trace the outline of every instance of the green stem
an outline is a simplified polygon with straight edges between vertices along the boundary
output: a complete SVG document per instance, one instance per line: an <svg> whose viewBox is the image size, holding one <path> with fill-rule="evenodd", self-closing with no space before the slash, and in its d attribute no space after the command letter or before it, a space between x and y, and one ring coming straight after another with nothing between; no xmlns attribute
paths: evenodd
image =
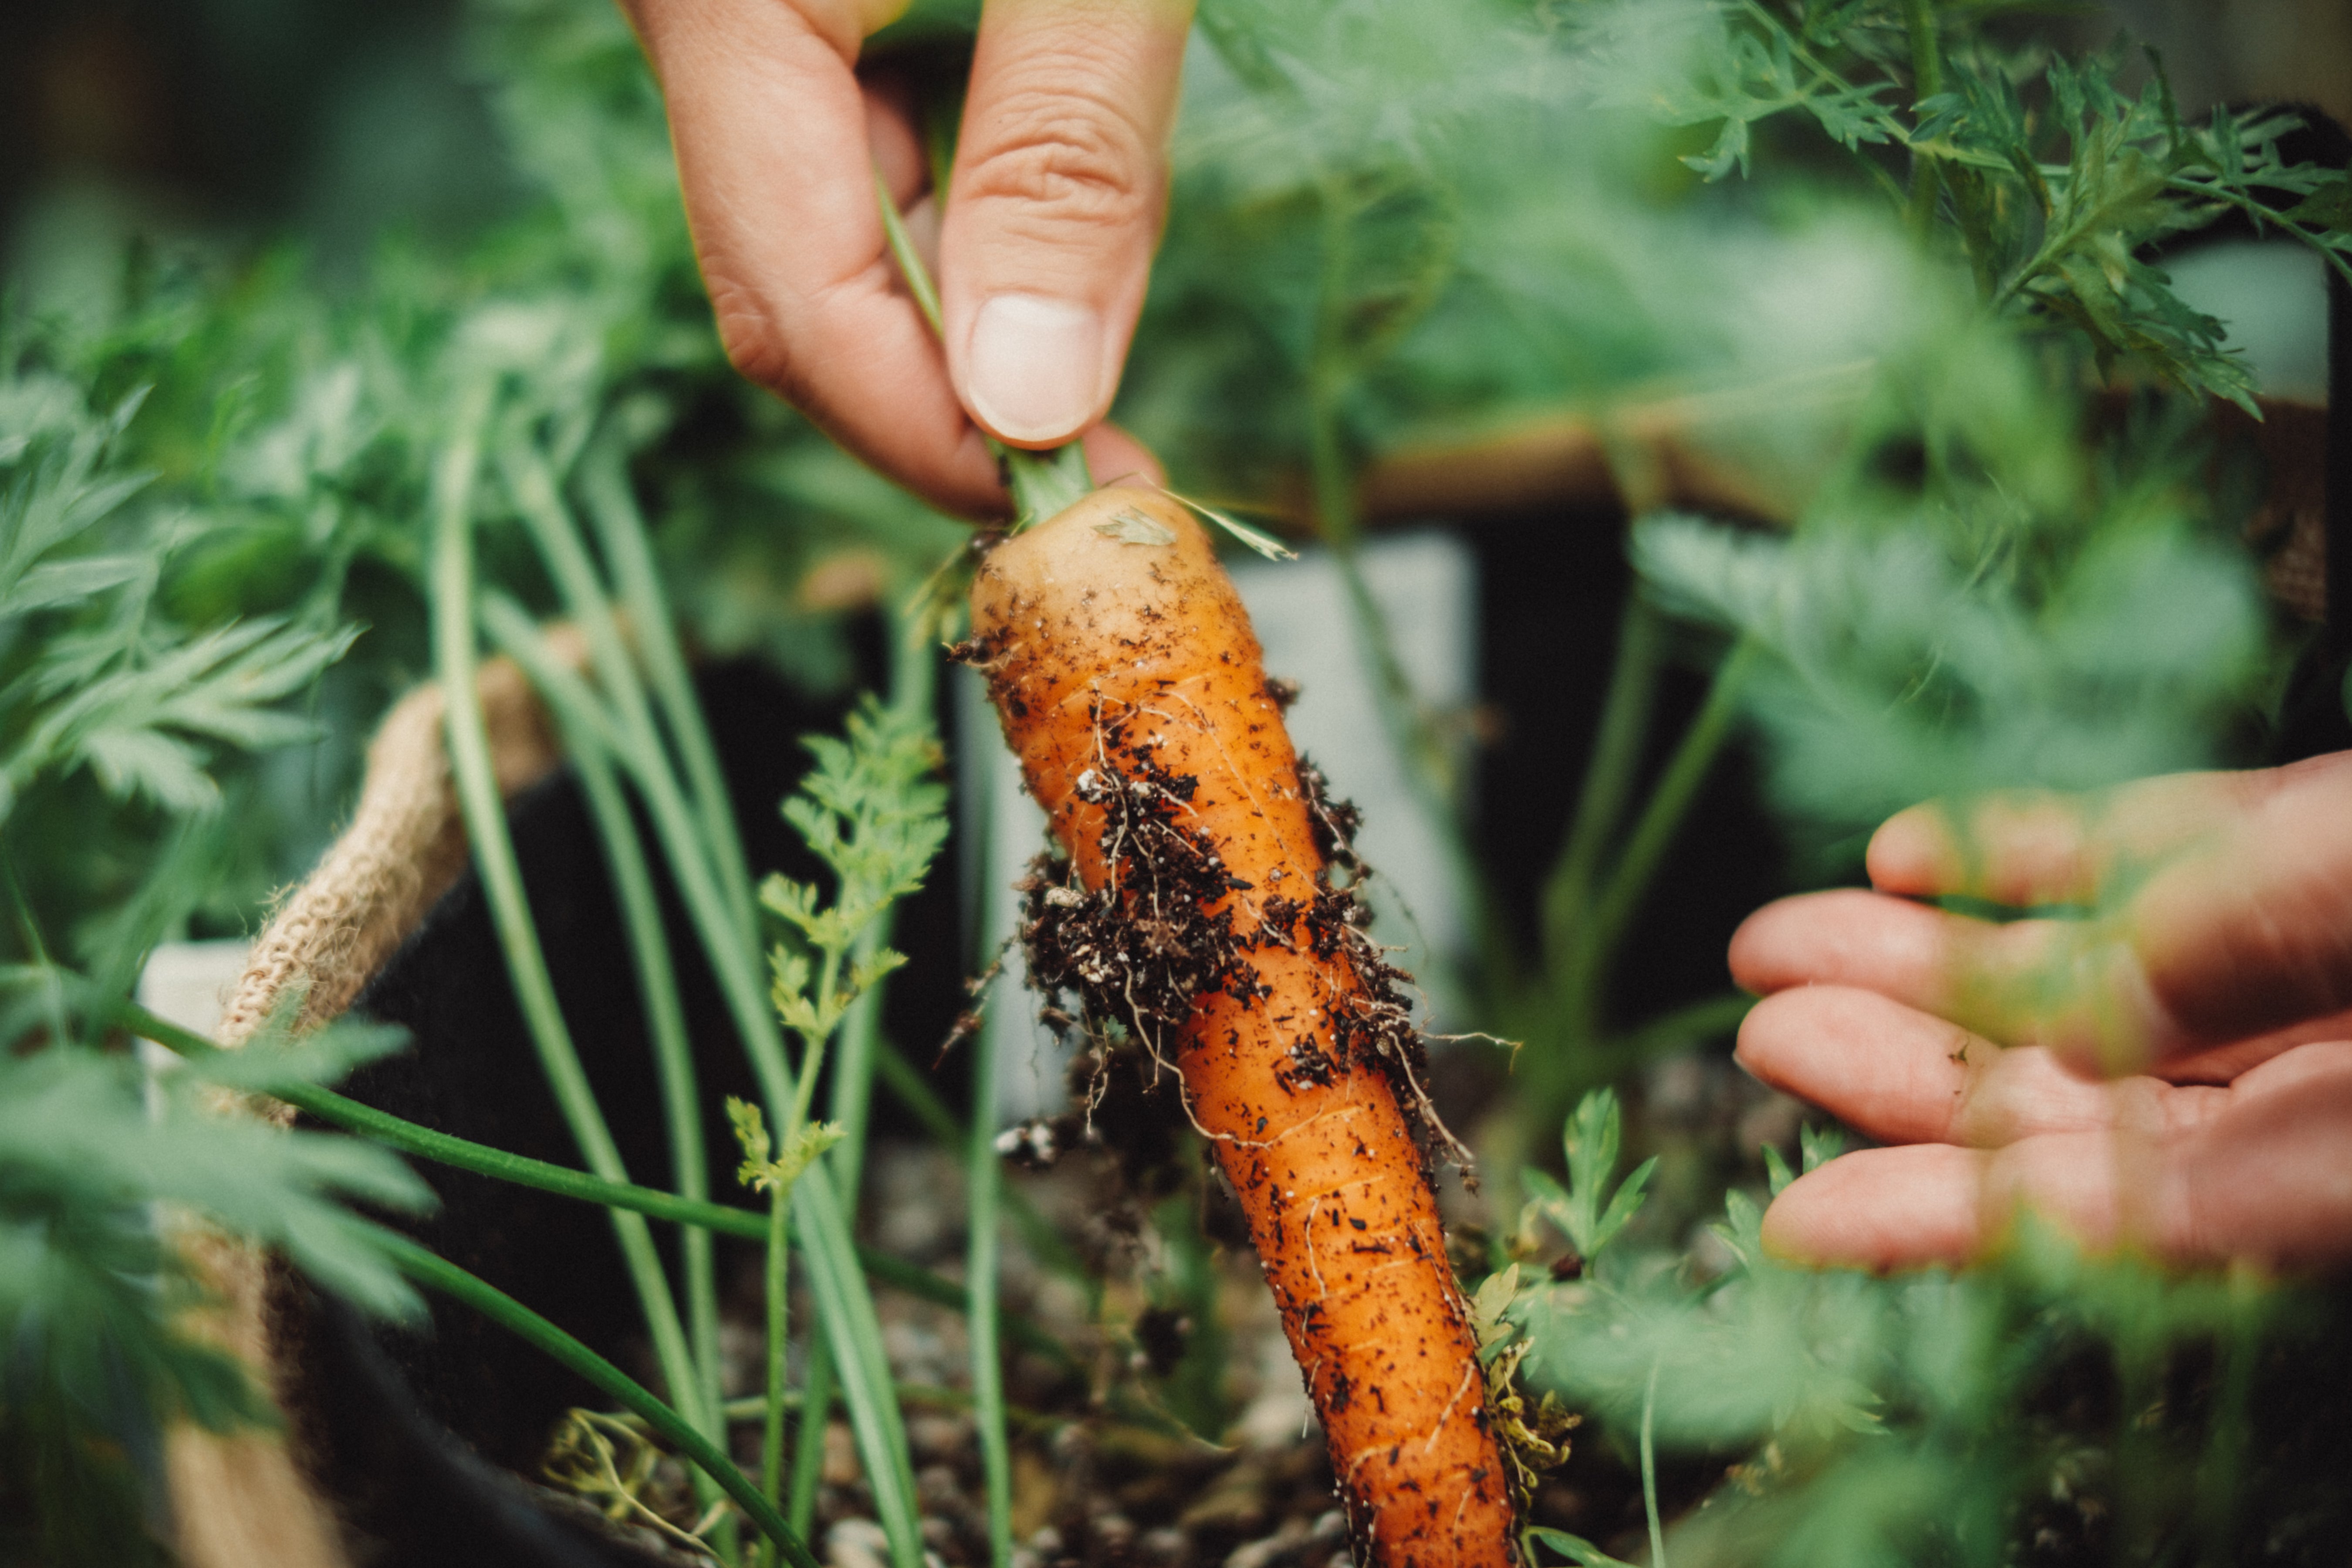
<svg viewBox="0 0 2352 1568"><path fill-rule="evenodd" d="M764 1275L767 1328L765 1400L762 1432L761 1491L772 1502L780 1498L782 1478L788 1325L787 1259L789 1246L788 1194L780 1188L772 1192ZM769 1568L773 1568L772 1552L768 1559Z"/></svg>
<svg viewBox="0 0 2352 1568"><path fill-rule="evenodd" d="M1016 510L1014 532L1065 510L1095 488L1078 441L1043 453L1009 447L992 436L986 437L988 448L999 464ZM936 289L877 168L874 175L877 202L887 245L915 302L937 339L945 342L943 318Z"/></svg>
<svg viewBox="0 0 2352 1568"><path fill-rule="evenodd" d="M1593 751L1580 792L1577 812L1559 860L1545 887L1543 905L1547 950L1555 968L1571 950L1576 932L1588 916L1593 884L1606 846L1616 835L1641 758L1655 693L1664 640L1663 620L1637 593L1629 595L1621 619L1617 649ZM1598 1016L1597 1006L1583 1010L1588 1021Z"/></svg>
<svg viewBox="0 0 2352 1568"><path fill-rule="evenodd" d="M1914 103L1932 98L1941 93L1941 62L1933 0L1904 0L1914 71Z"/></svg>
<svg viewBox="0 0 2352 1568"><path fill-rule="evenodd" d="M635 818L612 769L611 756L631 745L612 715L553 655L535 624L504 595L488 595L480 607L481 620L502 649L520 666L556 715L604 845L635 955L669 1129L675 1184L682 1196L708 1198L708 1163L700 1121L698 1086L666 931ZM703 1412L717 1412L723 1395L714 1257L709 1232L690 1226L681 1239L691 1350ZM724 1424L714 1415L705 1431L723 1442Z"/></svg>
<svg viewBox="0 0 2352 1568"><path fill-rule="evenodd" d="M533 924L492 767L476 678L471 501L480 463L478 432L490 414L490 390L486 384L470 395L455 426L458 433L437 463L433 488L436 522L432 606L436 668L444 696L450 767L478 871L517 997L558 1104L591 1170L610 1181L625 1182L626 1173L570 1037ZM707 1423L698 1378L662 1266L643 1216L619 1210L610 1216L665 1378L678 1406L699 1426Z"/></svg>
<svg viewBox="0 0 2352 1568"><path fill-rule="evenodd" d="M841 1202L824 1161L817 1161L802 1175L793 1193L794 1215L820 1322L825 1333L864 1463L877 1517L888 1539L893 1562L900 1568L921 1568L923 1557L911 1461L877 1319L857 1271L857 1258L844 1218Z"/></svg>
<svg viewBox="0 0 2352 1568"><path fill-rule="evenodd" d="M1580 936L1576 959L1563 977L1570 994L1597 996L1601 981L1665 852L1730 732L1741 686L1757 656L1756 645L1744 640L1734 647L1717 671L1706 700L1682 739L1626 842L1626 846L1593 904L1592 914Z"/></svg>
<svg viewBox="0 0 2352 1568"><path fill-rule="evenodd" d="M782 1138L788 1139L805 1125L816 1081L822 1070L831 1031L803 1032L803 1058L796 1073L797 1089L791 1105L791 1120L782 1129ZM819 1007L830 1006L837 992L845 952L838 947L824 948L813 994Z"/></svg>
<svg viewBox="0 0 2352 1568"><path fill-rule="evenodd" d="M571 613L585 632L604 691L602 700L568 670L540 687L543 696L571 721L616 732L611 744L646 804L675 880L711 962L724 998L755 1069L770 1117L781 1126L796 1098L794 1079L784 1056L780 1028L766 999L753 923L736 911L710 862L709 854L653 726L645 691L595 575L536 454L518 450L509 456L519 503Z"/></svg>
<svg viewBox="0 0 2352 1568"><path fill-rule="evenodd" d="M672 959L650 870L634 818L604 751L591 737L567 731L566 746L591 806L629 935L649 1037L653 1045L672 1155L673 1184L680 1195L698 1201L709 1197L708 1166L696 1070ZM699 1227L687 1227L680 1237L690 1343L705 1411L716 1413L723 1399L715 1265L710 1232ZM723 1437L723 1424L715 1419L707 1430L715 1439Z"/></svg>
<svg viewBox="0 0 2352 1568"><path fill-rule="evenodd" d="M719 878L746 927L756 926L756 905L744 851L721 764L694 691L640 512L631 489L625 458L617 444L603 443L591 448L583 477L587 510L634 634L634 644L649 677L662 721L684 762L695 810Z"/></svg>
<svg viewBox="0 0 2352 1568"><path fill-rule="evenodd" d="M861 1185L880 1031L883 984L862 991L843 1019L836 1046L828 1118L842 1132L841 1140L825 1156L838 1173L844 1197L852 1208L844 1217L854 1222L856 1196ZM799 1521L812 1519L822 1472L824 1433L835 1382L829 1349L821 1338L810 1344L804 1379L806 1394L799 1448L795 1450L789 1517ZM929 714L935 691L936 657L925 616L919 611L895 617L890 679L890 707L908 717ZM868 962L888 942L896 910L886 907L859 936L852 955L854 964Z"/></svg>
<svg viewBox="0 0 2352 1568"><path fill-rule="evenodd" d="M821 1338L809 1346L787 1516L796 1529L805 1533L813 1523L823 1469L824 1437L838 1382L828 1346Z"/></svg>
<svg viewBox="0 0 2352 1568"><path fill-rule="evenodd" d="M270 1089L269 1095L330 1125L436 1163L562 1196L755 1241L767 1239L769 1218L757 1211L688 1198L663 1190L604 1180L584 1172L523 1156L425 1128L314 1084L289 1083ZM961 1285L921 1267L861 1246L856 1255L862 1270L890 1288L960 1312L968 1312L969 1295ZM128 1031L195 1061L220 1055L224 1048L127 1000L113 1006L111 1019ZM1077 1364L1061 1342L1030 1320L1016 1315L1007 1320L1009 1332L1023 1346L1075 1371Z"/></svg>
<svg viewBox="0 0 2352 1568"><path fill-rule="evenodd" d="M789 1131L803 1120L806 1095L784 1057L781 1032L761 979L755 927L733 917L675 778L658 747L640 683L582 549L532 453L510 453L521 507L568 600L575 604L629 747L619 753L643 793L680 889L749 1054L772 1124ZM793 1194L802 1252L808 1265L820 1322L838 1363L853 1425L895 1568L921 1568L922 1549L903 1421L893 1399L879 1327L832 1183L822 1162L804 1172ZM545 687L551 704L590 710L601 706L576 679Z"/></svg>
<svg viewBox="0 0 2352 1568"><path fill-rule="evenodd" d="M1933 0L1904 0L1913 61L1915 105L1941 92L1941 64ZM1939 177L1935 154L1916 144L1913 149L1914 163L1907 216L1914 232L1924 237L1930 231L1934 220Z"/></svg>
<svg viewBox="0 0 2352 1568"><path fill-rule="evenodd" d="M13 858L0 847L0 879L5 879L14 910L29 952L41 974L41 989L52 1038L59 1043L72 1039L67 1018L61 970L53 963L42 937L37 918L15 870Z"/></svg>
<svg viewBox="0 0 2352 1568"><path fill-rule="evenodd" d="M862 1180L887 977L861 992L845 1015L840 1027L827 1119L841 1129L842 1137L827 1155L853 1207ZM919 612L894 616L889 706L899 716L929 719L936 689L936 655L924 617ZM896 907L885 907L859 935L852 952L853 966L871 962L891 937Z"/></svg>
<svg viewBox="0 0 2352 1568"><path fill-rule="evenodd" d="M1043 453L1000 446L998 455L1017 512L1013 532L1058 514L1090 493L1096 486L1079 441L1074 441Z"/></svg>
<svg viewBox="0 0 2352 1568"><path fill-rule="evenodd" d="M540 1349L641 1418L729 1495L793 1568L822 1568L803 1540L724 1453L683 1416L580 1341L493 1287L395 1232L382 1232L378 1239L409 1278L469 1307Z"/></svg>
<svg viewBox="0 0 2352 1568"><path fill-rule="evenodd" d="M991 1558L994 1568L1010 1568L1013 1547L1011 1466L997 1318L999 1242L998 1197L1003 1175L993 1137L999 1030L982 1027L973 1042L971 1135L968 1142L969 1228L966 1278L971 1306L967 1323L974 1415L982 1450Z"/></svg>
<svg viewBox="0 0 2352 1568"><path fill-rule="evenodd" d="M2260 1288L2247 1276L2232 1275L2228 1283L2230 1310L2220 1331L2221 1366L2220 1383L2209 1423L2202 1462L2197 1467L2197 1521L2204 1563L2217 1564L2231 1561L2244 1456L2251 1449L2248 1414L2263 1329Z"/></svg>
<svg viewBox="0 0 2352 1568"><path fill-rule="evenodd" d="M1654 1438L1654 1419L1656 1392L1662 1361L1654 1361L1645 1391L1639 1442L1644 1508L1651 1545L1651 1568L1666 1568L1663 1531L1657 1495Z"/></svg>

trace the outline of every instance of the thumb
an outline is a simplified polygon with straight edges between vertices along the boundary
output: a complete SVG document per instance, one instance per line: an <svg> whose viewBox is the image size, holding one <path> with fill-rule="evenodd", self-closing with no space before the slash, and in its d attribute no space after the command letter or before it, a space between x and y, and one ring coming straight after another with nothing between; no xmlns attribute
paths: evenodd
<svg viewBox="0 0 2352 1568"><path fill-rule="evenodd" d="M1165 143L1174 113L1191 0L986 0L940 241L941 289L949 371L960 398L977 423L1009 444L1031 448L1059 445L1097 422L1108 409L1143 299L1167 192Z"/></svg>

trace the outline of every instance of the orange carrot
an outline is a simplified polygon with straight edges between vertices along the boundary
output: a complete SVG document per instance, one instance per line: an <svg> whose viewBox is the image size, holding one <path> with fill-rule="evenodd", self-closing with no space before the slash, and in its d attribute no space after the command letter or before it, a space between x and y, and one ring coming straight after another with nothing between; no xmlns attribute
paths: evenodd
<svg viewBox="0 0 2352 1568"><path fill-rule="evenodd" d="M1186 1105L1237 1194L1327 1438L1362 1568L1490 1568L1517 1561L1511 1488L1493 1426L1469 1313L1449 1268L1431 1182L1397 1088L1416 1102L1408 1019L1349 899L1325 875L1335 824L1297 763L1246 616L1204 532L1180 503L1157 491L1111 487L993 548L972 586L972 660L985 671L1007 736L1076 872L1076 884L1033 891L1033 943L1041 982L1070 984L1180 1071Z"/></svg>

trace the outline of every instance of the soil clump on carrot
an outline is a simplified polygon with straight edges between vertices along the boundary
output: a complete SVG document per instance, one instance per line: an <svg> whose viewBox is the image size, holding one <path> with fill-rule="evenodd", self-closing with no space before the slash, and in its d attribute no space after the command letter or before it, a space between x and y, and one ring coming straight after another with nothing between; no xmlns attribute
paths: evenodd
<svg viewBox="0 0 2352 1568"><path fill-rule="evenodd" d="M1387 1076L1412 1130L1424 1181L1433 1178L1428 1156L1433 1141L1442 1141L1474 1191L1476 1182L1465 1151L1445 1128L1424 1089L1426 1050L1402 990L1412 977L1390 963L1370 934L1370 914L1360 890L1370 872L1353 849L1361 815L1351 803L1333 798L1322 773L1302 758L1297 772L1327 870L1307 900L1267 895L1257 931L1238 935L1225 895L1252 889L1225 867L1206 835L1184 823L1181 810L1199 791L1197 776L1171 774L1155 761L1152 743L1134 741L1129 721L1104 725L1104 746L1114 765L1078 782L1079 797L1105 810L1102 849L1131 866L1127 885L1087 889L1073 860L1052 849L1036 857L1017 889L1025 896L1020 942L1032 985L1047 1000L1040 1019L1060 1033L1083 1037L1080 1055L1093 1066L1081 1089L1087 1113L1101 1104L1118 1036L1136 1041L1150 1067L1151 1087L1181 1076L1163 1047L1186 1026L1202 995L1269 996L1248 956L1265 946L1290 946L1288 933L1303 927L1316 959L1346 965L1353 978L1330 1008L1334 1051L1307 1034L1293 1041L1276 1074L1287 1089L1330 1086L1336 1074L1366 1066ZM1065 993L1081 998L1083 1015L1074 1018L1050 1000ZM1330 880L1331 868L1348 874L1344 886Z"/></svg>

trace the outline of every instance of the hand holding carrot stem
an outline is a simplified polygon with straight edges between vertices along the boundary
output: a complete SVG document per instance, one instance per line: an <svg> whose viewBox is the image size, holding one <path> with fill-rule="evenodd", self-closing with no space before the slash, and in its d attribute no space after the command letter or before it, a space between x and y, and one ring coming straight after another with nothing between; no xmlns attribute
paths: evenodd
<svg viewBox="0 0 2352 1568"><path fill-rule="evenodd" d="M1095 472L1157 476L1156 464L1132 439L1104 423L1142 302L1167 192L1165 144L1173 118L1191 0L989 0L983 12L950 192L934 192L905 82L857 68L863 40L903 12L906 0L623 0L665 89L689 223L727 353L746 376L782 395L857 457L948 511L1001 519L1009 506L983 435L1019 448L1046 449L1084 436ZM919 314L888 256L871 183L875 168L935 265L944 313L944 348Z"/></svg>
<svg viewBox="0 0 2352 1568"><path fill-rule="evenodd" d="M1993 1242L2018 1205L2033 1206L2094 1244L2132 1243L2180 1261L2243 1258L2293 1267L2352 1259L2352 752L2270 771L2170 775L2095 795L2021 795L1915 808L1885 823L1869 848L1874 889L1785 899L1751 917L1732 942L1731 967L1741 985L1768 994L1741 1028L1739 1059L1765 1081L1821 1104L1889 1148L1846 1155L1787 1188L1766 1218L1767 1244L1798 1258L1882 1268L1967 1258ZM1990 923L1911 900L1957 894L2015 907L2074 905L2089 915Z"/></svg>

